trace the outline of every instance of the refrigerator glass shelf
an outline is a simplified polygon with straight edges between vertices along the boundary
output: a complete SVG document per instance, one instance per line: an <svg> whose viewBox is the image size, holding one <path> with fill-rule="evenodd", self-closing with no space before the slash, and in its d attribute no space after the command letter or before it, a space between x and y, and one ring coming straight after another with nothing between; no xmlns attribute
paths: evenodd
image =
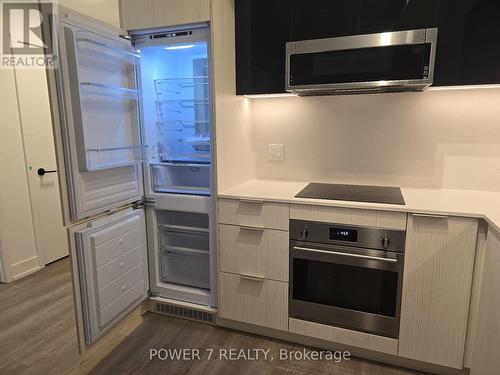
<svg viewBox="0 0 500 375"><path fill-rule="evenodd" d="M163 96L180 95L188 93L194 91L186 89L192 89L207 90L209 85L208 81L208 77L204 76L198 76L200 77L184 78L175 78L159 79L155 80L155 86L156 92L158 96Z"/></svg>
<svg viewBox="0 0 500 375"><path fill-rule="evenodd" d="M161 250L163 253L170 254L176 254L181 255L186 254L202 256L208 256L209 254L208 248L207 250L200 250L188 248L179 247L175 246L165 246L165 248Z"/></svg>
<svg viewBox="0 0 500 375"><path fill-rule="evenodd" d="M204 233L208 233L210 232L209 228L204 228L189 226L170 224L160 224L159 227L168 231L187 233L193 233L197 234Z"/></svg>
<svg viewBox="0 0 500 375"><path fill-rule="evenodd" d="M118 87L92 82L80 82L80 90L81 94L85 95L94 96L103 96L116 98L121 99L134 100L138 100L140 95L138 90L127 88L122 87Z"/></svg>

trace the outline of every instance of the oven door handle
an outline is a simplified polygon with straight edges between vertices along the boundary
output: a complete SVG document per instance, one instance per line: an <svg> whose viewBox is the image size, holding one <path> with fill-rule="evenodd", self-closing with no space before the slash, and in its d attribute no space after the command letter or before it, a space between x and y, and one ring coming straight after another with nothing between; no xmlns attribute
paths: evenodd
<svg viewBox="0 0 500 375"><path fill-rule="evenodd" d="M322 250L302 247L294 246L293 249L318 253L343 256L345 257L358 258L373 260L386 262L391 263L397 263L398 261L397 259L372 256L365 255L359 254L354 254L339 252Z"/></svg>

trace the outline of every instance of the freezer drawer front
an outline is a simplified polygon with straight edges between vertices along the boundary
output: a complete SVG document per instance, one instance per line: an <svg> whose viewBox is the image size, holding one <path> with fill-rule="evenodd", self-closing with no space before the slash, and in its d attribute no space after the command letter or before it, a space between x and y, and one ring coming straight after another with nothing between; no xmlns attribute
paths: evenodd
<svg viewBox="0 0 500 375"><path fill-rule="evenodd" d="M71 255L76 257L78 281L79 287L74 289L80 291L79 298L82 312L77 311L77 316L81 316L85 345L90 345L143 301L147 298L148 281L146 240L144 210L126 209L102 219L96 220L80 227L73 232L75 248Z"/></svg>
<svg viewBox="0 0 500 375"><path fill-rule="evenodd" d="M55 87L50 87L57 92L57 107L60 126L60 142L63 155L57 155L64 163L70 216L72 223L105 212L143 198L142 170L145 148L141 145L138 112L140 95L137 89L136 70L139 63L139 53L133 50L129 42L119 37L117 30L111 29L104 36L102 28L96 31L90 23L65 19L59 26L60 69L55 72Z"/></svg>
<svg viewBox="0 0 500 375"><path fill-rule="evenodd" d="M200 253L178 252L164 252L160 254L161 262L160 266L161 270L161 278L162 282L190 286L210 290L210 276L209 253L204 254Z"/></svg>

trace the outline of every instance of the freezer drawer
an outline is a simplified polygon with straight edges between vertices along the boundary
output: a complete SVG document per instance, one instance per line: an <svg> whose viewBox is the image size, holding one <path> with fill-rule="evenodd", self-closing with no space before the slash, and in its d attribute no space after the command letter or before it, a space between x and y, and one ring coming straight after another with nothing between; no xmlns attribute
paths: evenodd
<svg viewBox="0 0 500 375"><path fill-rule="evenodd" d="M158 224L162 226L167 226L171 228L197 230L203 232L208 232L209 228L209 218L208 214L206 214L195 212L190 212L167 210L157 210L157 216Z"/></svg>
<svg viewBox="0 0 500 375"><path fill-rule="evenodd" d="M209 250L209 232L191 232L187 230L176 230L163 227L161 230L160 241L160 251L167 251L179 249L187 249L208 252Z"/></svg>
<svg viewBox="0 0 500 375"><path fill-rule="evenodd" d="M206 289L210 289L210 277L209 252L195 251L162 252L160 254L161 280L166 283L171 283Z"/></svg>
<svg viewBox="0 0 500 375"><path fill-rule="evenodd" d="M158 193L178 193L202 195L210 195L210 164L205 164L162 163L162 164L151 165L152 179L153 190Z"/></svg>

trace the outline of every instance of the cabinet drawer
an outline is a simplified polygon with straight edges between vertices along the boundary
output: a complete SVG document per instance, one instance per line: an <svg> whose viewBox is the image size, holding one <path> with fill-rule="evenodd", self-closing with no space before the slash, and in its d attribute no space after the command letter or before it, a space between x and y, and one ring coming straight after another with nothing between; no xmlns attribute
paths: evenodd
<svg viewBox="0 0 500 375"><path fill-rule="evenodd" d="M407 219L407 214L403 212L384 211L337 207L302 205L295 204L290 206L290 218L295 219L302 220L326 222L374 227L401 230L406 229Z"/></svg>
<svg viewBox="0 0 500 375"><path fill-rule="evenodd" d="M99 289L103 287L129 271L137 265L142 262L143 250L142 245L132 250L119 257L97 269L97 283Z"/></svg>
<svg viewBox="0 0 500 375"><path fill-rule="evenodd" d="M366 333L342 328L313 322L290 318L289 321L289 331L298 335L311 337L344 345L371 350L393 355L397 355L398 344L398 340L386 337Z"/></svg>
<svg viewBox="0 0 500 375"><path fill-rule="evenodd" d="M251 229L243 227L221 224L219 228L220 238L219 252L220 266L221 271L231 273L253 275L267 279L288 282L288 232L267 229L259 230Z"/></svg>
<svg viewBox="0 0 500 375"><path fill-rule="evenodd" d="M133 220L129 222L114 226L90 236L92 247L95 252L95 266L98 268L118 257L139 246L142 242L142 231L141 222L137 220Z"/></svg>
<svg viewBox="0 0 500 375"><path fill-rule="evenodd" d="M281 282L264 279L249 279L242 276L221 272L219 283L219 308L218 313L220 317L251 324L287 331L288 329L288 283Z"/></svg>
<svg viewBox="0 0 500 375"><path fill-rule="evenodd" d="M99 327L101 328L111 321L113 319L123 313L128 308L139 301L145 298L146 296L144 281L141 281L129 289L121 296L109 305L103 309L99 313Z"/></svg>
<svg viewBox="0 0 500 375"><path fill-rule="evenodd" d="M288 231L289 221L289 204L266 202L254 200L219 199L219 221L224 224L230 224L251 226Z"/></svg>
<svg viewBox="0 0 500 375"><path fill-rule="evenodd" d="M107 306L124 294L131 288L140 282L144 280L144 272L142 263L141 263L135 267L131 270L118 278L114 281L102 288L98 290L98 295L99 305L101 309L105 308Z"/></svg>

